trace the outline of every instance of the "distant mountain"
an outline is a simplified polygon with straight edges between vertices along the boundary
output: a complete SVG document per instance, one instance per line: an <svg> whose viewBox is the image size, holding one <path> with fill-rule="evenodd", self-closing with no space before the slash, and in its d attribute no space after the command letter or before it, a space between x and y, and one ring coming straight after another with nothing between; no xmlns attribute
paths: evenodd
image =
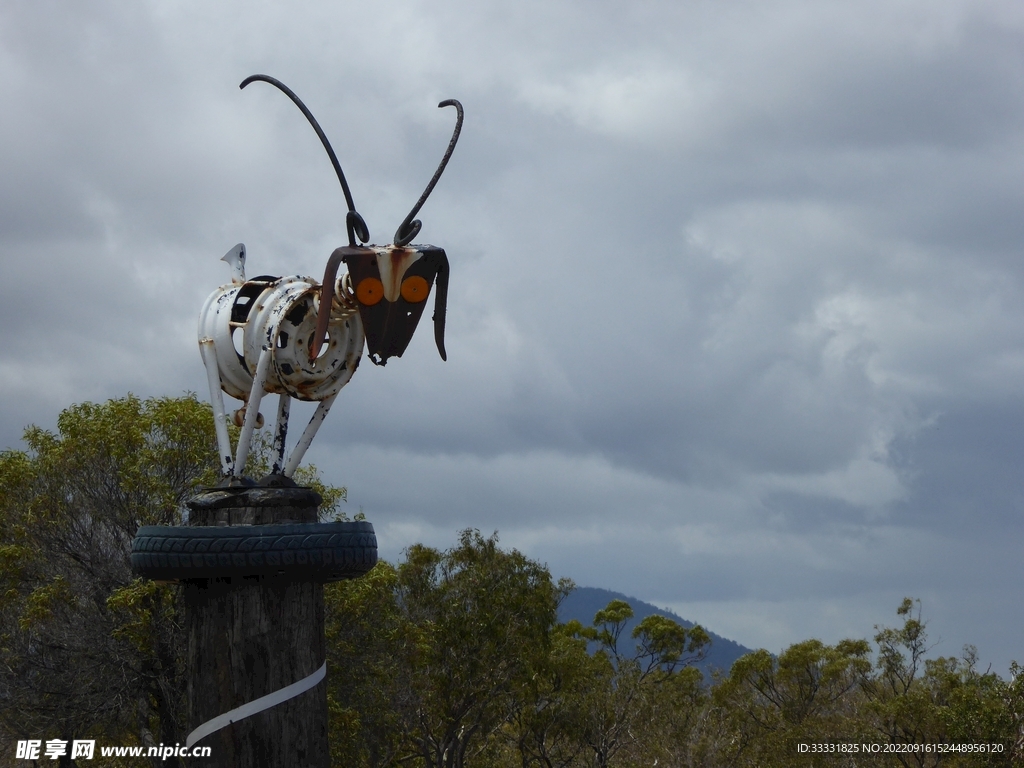
<svg viewBox="0 0 1024 768"><path fill-rule="evenodd" d="M623 594L599 588L577 587L561 604L558 611L559 619L563 623L575 619L585 626L591 626L596 613L606 607L609 602L618 599L629 603L634 612L634 618L628 622L622 634L620 649L628 653L636 645L630 634L635 624L647 616L657 614L671 619L688 628L694 626L694 622L688 621L669 611ZM705 628L712 640L711 647L705 660L696 666L703 671L707 680L714 669L727 673L733 664L739 657L753 651L716 634Z"/></svg>

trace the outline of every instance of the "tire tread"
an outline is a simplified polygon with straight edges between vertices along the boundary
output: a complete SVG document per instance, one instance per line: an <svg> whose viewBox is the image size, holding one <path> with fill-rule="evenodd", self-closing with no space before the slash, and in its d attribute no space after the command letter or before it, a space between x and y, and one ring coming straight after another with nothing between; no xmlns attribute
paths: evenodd
<svg viewBox="0 0 1024 768"><path fill-rule="evenodd" d="M376 538L371 524L364 521L346 522L217 527L207 526L143 526L138 529L132 546L131 565L137 575L155 580L172 581L226 577L261 576L281 576L292 579L326 582L357 577L369 571L377 561Z"/></svg>

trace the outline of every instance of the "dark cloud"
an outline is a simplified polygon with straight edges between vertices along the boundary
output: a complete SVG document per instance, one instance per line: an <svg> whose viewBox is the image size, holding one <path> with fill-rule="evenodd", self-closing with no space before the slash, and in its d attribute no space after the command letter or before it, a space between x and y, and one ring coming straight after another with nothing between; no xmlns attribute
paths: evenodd
<svg viewBox="0 0 1024 768"><path fill-rule="evenodd" d="M423 239L446 247L452 264L447 363L440 362L425 330L384 370L365 365L343 393L309 457L375 522L388 558L415 540L447 546L460 526L502 531L503 541L547 562L556 573L666 604L750 646L868 634L908 594L921 596L946 642L972 642L1001 669L1017 654L1020 510L1022 323L1023 15L1016 3L716 4L649 2L631 4L395 5L387 11L347 4L153 6L12 4L0 11L0 265L1 435L13 447L27 422L52 426L61 407L86 399L199 391L206 385L194 342L194 319L206 294L229 276L218 258L239 240L247 243L251 273L320 275L329 252L345 239L342 195L318 140L289 100L263 84L237 88L254 71L279 76L307 101L334 144L375 241L387 241L431 175L451 132L453 115L437 101L458 96L468 112L462 143L423 213Z"/></svg>

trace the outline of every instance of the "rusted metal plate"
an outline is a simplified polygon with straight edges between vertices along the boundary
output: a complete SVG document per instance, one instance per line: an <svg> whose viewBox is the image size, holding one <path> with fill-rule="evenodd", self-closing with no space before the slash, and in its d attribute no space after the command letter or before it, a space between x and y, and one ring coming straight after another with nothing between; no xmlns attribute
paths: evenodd
<svg viewBox="0 0 1024 768"><path fill-rule="evenodd" d="M358 314L340 318L333 312L327 329L328 339L317 357L311 361L309 354L309 343L315 331L320 294L319 286L315 284L307 287L305 291L280 312L274 336L270 341L274 347L274 368L281 386L294 398L309 401L319 401L337 393L350 379L357 368L362 354L364 337Z"/></svg>
<svg viewBox="0 0 1024 768"><path fill-rule="evenodd" d="M447 259L444 250L427 244L402 248L392 246L353 249L343 258L348 266L371 361L383 366L391 356L401 357L413 336L436 278L438 282L438 294L435 299L435 329L440 321L441 335L435 334L441 354L445 358L443 343L444 303L447 291ZM441 292L443 278L444 296Z"/></svg>
<svg viewBox="0 0 1024 768"><path fill-rule="evenodd" d="M241 285L225 285L213 293L207 301L200 316L200 341L214 344L222 389L227 395L248 401L261 350L265 345L273 352L265 386L267 393L288 394L301 400L318 401L338 392L348 381L358 365L363 345L362 326L357 314L331 312L327 327L328 341L317 358L310 360L309 343L315 331L320 291L320 285L312 278L290 276L280 278L264 277L248 281Z"/></svg>

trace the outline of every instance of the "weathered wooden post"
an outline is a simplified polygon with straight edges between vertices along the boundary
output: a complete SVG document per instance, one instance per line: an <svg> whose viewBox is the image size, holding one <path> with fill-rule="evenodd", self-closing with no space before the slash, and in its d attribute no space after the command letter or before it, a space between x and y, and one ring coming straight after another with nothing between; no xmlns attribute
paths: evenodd
<svg viewBox="0 0 1024 768"><path fill-rule="evenodd" d="M268 575L188 581L184 588L188 633L188 717L191 729L217 726L226 713L235 712L236 725L193 735L195 740L211 745L213 764L229 766L286 765L329 766L326 689L316 677L325 671L323 579L358 576L377 559L372 526L365 522L348 523L345 531L334 530L333 547L312 546L298 538L294 531L301 525L311 532L297 536L325 536L314 532L329 527L318 525L319 494L303 488L245 488L202 492L189 503L191 525L218 527L222 536L253 526L263 527L246 531L251 541L264 543L263 556L275 551L283 557L271 566L288 575ZM304 680L309 686L281 702L266 699ZM308 561L314 553L322 560L327 552L334 554L333 573ZM263 699L260 711L239 718L238 708ZM292 537L292 544L307 544L289 549L281 537Z"/></svg>
<svg viewBox="0 0 1024 768"><path fill-rule="evenodd" d="M457 108L457 126L438 170L388 246L356 245L369 239L366 224L356 210L337 157L315 119L294 93L274 78L255 74L240 85L260 80L278 87L294 101L317 132L334 166L346 198L349 244L332 252L322 283L300 276L245 278L245 246L237 245L223 257L233 269L233 281L211 293L200 314L199 345L207 371L222 474L218 487L203 490L189 502L188 526L141 526L133 543L132 566L142 577L182 583L188 630L188 748L210 747L209 757L186 759L205 768L325 768L329 767L323 584L364 574L376 563L376 537L369 521L320 522L320 496L312 489L297 486L292 477L338 394L357 369L365 341L371 361L379 365L405 352L436 280L434 315L435 342L443 360L448 264L444 250L429 245L409 245L422 226L414 217L444 170L462 129L463 109L454 99L440 104ZM255 430L264 424L259 405L266 394L279 395L270 474L257 482L244 476ZM317 409L290 452L286 450L291 399L318 402ZM224 406L224 393L244 402L230 417ZM233 451L228 428L229 417L241 430ZM337 277L343 261L349 273Z"/></svg>
<svg viewBox="0 0 1024 768"><path fill-rule="evenodd" d="M143 576L182 582L188 633L188 735L185 747L210 746L210 755L192 763L205 766L291 766L325 768L330 765L327 734L326 667L323 589L324 582L360 576L376 563L376 541L371 523L364 521L319 523L320 495L306 487L227 487L203 491L191 500L188 527L140 527L133 546L133 564Z"/></svg>

